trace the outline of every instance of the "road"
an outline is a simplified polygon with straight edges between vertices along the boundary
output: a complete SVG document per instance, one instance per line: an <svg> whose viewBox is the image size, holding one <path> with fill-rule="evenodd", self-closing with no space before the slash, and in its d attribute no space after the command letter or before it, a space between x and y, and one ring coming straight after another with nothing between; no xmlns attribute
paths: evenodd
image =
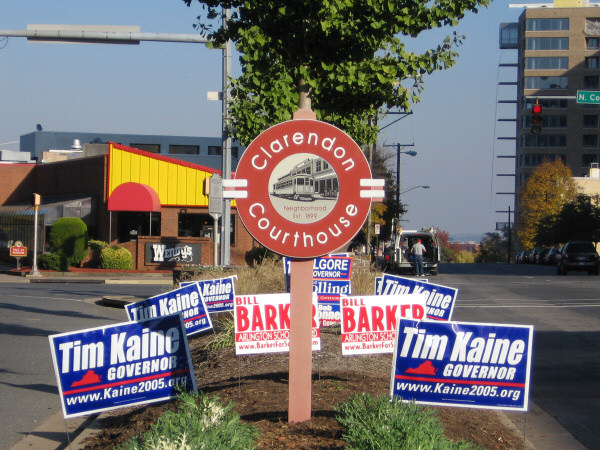
<svg viewBox="0 0 600 450"><path fill-rule="evenodd" d="M164 286L150 285L54 284L2 283L0 287L0 395L2 406L0 410L0 449L7 449L22 439L60 409L55 378L47 335L128 321L124 310L99 306L93 301L109 294L144 296L150 297L164 291Z"/></svg>
<svg viewBox="0 0 600 450"><path fill-rule="evenodd" d="M589 276L585 273L570 273L566 276L557 276L553 267L525 265L455 265L448 264L440 266L440 276L430 278L431 282L457 288L459 291L453 319L459 321L485 322L534 325L534 348L530 399L554 418L586 447L590 449L600 449L600 387L600 276Z"/></svg>

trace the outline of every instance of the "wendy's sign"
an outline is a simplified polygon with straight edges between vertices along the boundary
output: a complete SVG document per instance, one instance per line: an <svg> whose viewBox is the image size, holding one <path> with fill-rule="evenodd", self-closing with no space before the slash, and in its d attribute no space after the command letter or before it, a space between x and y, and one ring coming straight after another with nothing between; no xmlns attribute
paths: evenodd
<svg viewBox="0 0 600 450"><path fill-rule="evenodd" d="M371 190L375 186L383 187L383 180L372 180L369 165L359 146L345 133L332 125L314 120L293 120L273 126L259 135L247 148L239 162L235 178L241 180L247 180L247 196L237 196L237 206L239 215L251 235L266 247L277 253L294 258L314 258L335 251L350 241L360 230L370 210L371 199L383 197L383 189Z"/></svg>

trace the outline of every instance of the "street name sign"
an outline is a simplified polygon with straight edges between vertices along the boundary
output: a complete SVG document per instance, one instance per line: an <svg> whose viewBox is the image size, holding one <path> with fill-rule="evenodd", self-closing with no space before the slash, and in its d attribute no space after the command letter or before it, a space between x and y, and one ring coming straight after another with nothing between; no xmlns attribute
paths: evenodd
<svg viewBox="0 0 600 450"><path fill-rule="evenodd" d="M585 91L577 90L576 103L591 104L600 104L600 91Z"/></svg>

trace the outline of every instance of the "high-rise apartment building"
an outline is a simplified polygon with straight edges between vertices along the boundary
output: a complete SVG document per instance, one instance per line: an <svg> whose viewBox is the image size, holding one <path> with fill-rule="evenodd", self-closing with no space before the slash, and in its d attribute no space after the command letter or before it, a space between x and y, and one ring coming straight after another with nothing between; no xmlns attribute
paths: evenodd
<svg viewBox="0 0 600 450"><path fill-rule="evenodd" d="M576 177L586 176L592 163L600 163L600 104L580 104L576 98L577 91L600 91L600 3L590 3L586 0L556 0L552 3L521 5L525 8L517 24L502 24L500 28L500 48L516 49L518 53L517 65L515 191L516 195L531 172L545 160L562 159ZM541 132L532 128L532 106L537 103L542 106Z"/></svg>

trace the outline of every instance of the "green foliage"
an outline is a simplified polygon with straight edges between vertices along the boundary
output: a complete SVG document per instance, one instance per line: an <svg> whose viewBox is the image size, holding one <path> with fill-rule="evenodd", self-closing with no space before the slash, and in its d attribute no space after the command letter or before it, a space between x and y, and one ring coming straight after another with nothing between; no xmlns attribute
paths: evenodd
<svg viewBox="0 0 600 450"><path fill-rule="evenodd" d="M537 223L534 240L535 246L546 247L552 247L573 240L591 240L596 242L600 240L600 195L590 196L583 194L578 194L573 201L565 203L558 214L550 214L544 217Z"/></svg>
<svg viewBox="0 0 600 450"><path fill-rule="evenodd" d="M354 2L343 0L313 1L197 0L206 7L206 17L199 16L197 27L220 44L231 38L239 52L242 74L231 82L231 132L246 145L262 131L277 123L291 119L293 111L309 99L318 119L334 124L347 132L358 142L367 143L376 141L377 128L371 121L379 115L380 108L409 110L411 104L417 102L424 85L422 76L453 66L458 55L455 48L462 43L462 37L454 34L435 47L420 53L407 51L403 39L414 39L423 31L455 24L468 12L489 4L489 0L477 0L384 2L377 0ZM232 7L233 13L225 28L218 25L222 7ZM193 0L182 0L189 6Z"/></svg>
<svg viewBox="0 0 600 450"><path fill-rule="evenodd" d="M273 252L265 247L261 246L257 246L248 251L245 256L246 263L250 265L261 264L266 259L275 261L279 259L279 255Z"/></svg>
<svg viewBox="0 0 600 450"><path fill-rule="evenodd" d="M475 257L475 262L480 263L488 263L507 262L508 258L508 239L497 232L489 232L484 235L478 251Z"/></svg>
<svg viewBox="0 0 600 450"><path fill-rule="evenodd" d="M43 269L58 271L65 271L68 267L66 267L66 259L62 258L60 254L56 253L45 253L39 256L40 267Z"/></svg>
<svg viewBox="0 0 600 450"><path fill-rule="evenodd" d="M205 348L214 350L226 348L230 348L235 346L235 326L234 317L232 313L220 314L213 316L213 328L215 332L214 338L207 344Z"/></svg>
<svg viewBox="0 0 600 450"><path fill-rule="evenodd" d="M109 243L104 241L96 240L90 240L89 239L88 244L89 249L94 250L100 250L109 246Z"/></svg>
<svg viewBox="0 0 600 450"><path fill-rule="evenodd" d="M56 220L51 228L49 240L51 252L59 254L64 260L65 269L71 266L78 265L87 256L88 244L87 226L80 218L72 217L64 217Z"/></svg>
<svg viewBox="0 0 600 450"><path fill-rule="evenodd" d="M397 397L390 401L389 397L382 395L376 399L364 393L351 396L346 402L342 402L336 405L337 419L345 429L343 437L348 443L347 449L396 449L400 450L427 449L468 449L473 447L470 443L463 441L455 443L446 439L443 433L443 427L437 418L433 417L434 411L412 403L403 403Z"/></svg>
<svg viewBox="0 0 600 450"><path fill-rule="evenodd" d="M233 411L233 403L223 407L216 396L210 397L202 393L196 394L181 392L179 396L180 403L177 411L167 411L152 425L150 430L142 435L133 439L120 448L121 450L176 449L186 449L195 450L204 449L243 450L255 448L255 441L258 436L258 432L253 426L241 423L238 414Z"/></svg>
<svg viewBox="0 0 600 450"><path fill-rule="evenodd" d="M133 266L133 258L131 252L125 248L116 246L102 248L100 252L100 268L105 269L111 269L132 270Z"/></svg>

